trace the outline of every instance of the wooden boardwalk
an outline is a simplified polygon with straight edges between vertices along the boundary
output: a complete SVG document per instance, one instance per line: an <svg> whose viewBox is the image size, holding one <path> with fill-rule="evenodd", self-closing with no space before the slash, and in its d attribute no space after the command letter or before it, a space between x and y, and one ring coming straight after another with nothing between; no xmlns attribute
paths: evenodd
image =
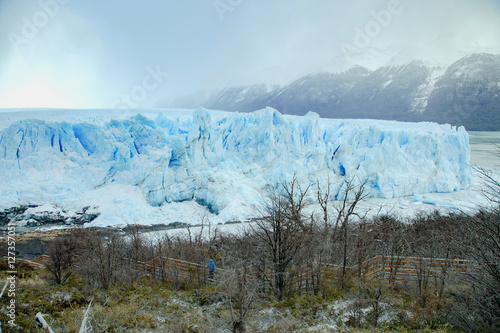
<svg viewBox="0 0 500 333"><path fill-rule="evenodd" d="M432 280L436 281L439 279L443 280L464 279L472 273L477 272L479 268L475 262L469 260L432 258L406 257L376 256L363 262L361 268L357 265L346 268L351 274L360 274L363 278L384 280L393 283L401 284L413 281ZM175 281L188 281L206 285L219 285L231 274L236 271L217 268L211 277L205 265L160 256L145 262L129 260L124 261L128 267L140 275L155 279ZM290 273L293 289L297 291L307 291L316 290L319 286L320 282L324 284L335 284L342 266L327 264L320 265L314 264L312 265L304 266ZM16 258L16 263L21 262L35 269L43 269L50 261L50 256L42 255L32 260L20 259ZM274 278L270 271L260 275L262 279L269 282ZM256 279L257 275L253 269L246 277L252 280ZM0 260L7 261L8 257L2 257Z"/></svg>
<svg viewBox="0 0 500 333"><path fill-rule="evenodd" d="M42 255L32 260L25 259L19 258L15 258L14 263L15 261L15 265L17 268L19 263L28 266L34 269L42 269L46 267L47 266L45 264L47 260L50 260L50 257L46 255ZM6 256L0 258L0 262L1 261L8 263L10 258Z"/></svg>
<svg viewBox="0 0 500 333"><path fill-rule="evenodd" d="M469 260L455 259L429 258L411 257L398 257L376 256L362 263L361 273L366 278L378 278L386 279L392 282L403 282L420 280L424 278L439 279L444 278L451 279L462 278L478 270L478 265L474 262Z"/></svg>
<svg viewBox="0 0 500 333"><path fill-rule="evenodd" d="M202 265L185 261L160 256L146 262L141 262L139 261L131 265L136 271L145 276L152 278L164 280L185 281L194 281L201 284L215 285L220 283L221 277L225 275L226 271L222 269L216 268L212 278L206 267Z"/></svg>

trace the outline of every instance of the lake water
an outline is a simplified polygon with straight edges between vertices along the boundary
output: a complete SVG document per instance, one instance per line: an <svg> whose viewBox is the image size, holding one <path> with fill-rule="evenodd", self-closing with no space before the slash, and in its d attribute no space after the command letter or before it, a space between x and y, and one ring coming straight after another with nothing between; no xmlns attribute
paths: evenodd
<svg viewBox="0 0 500 333"><path fill-rule="evenodd" d="M496 145L500 146L500 132L486 132L468 131L469 135L469 140L471 151L471 165L477 165L490 168L491 167L500 167L500 156L496 156L500 153L500 149L496 147Z"/></svg>

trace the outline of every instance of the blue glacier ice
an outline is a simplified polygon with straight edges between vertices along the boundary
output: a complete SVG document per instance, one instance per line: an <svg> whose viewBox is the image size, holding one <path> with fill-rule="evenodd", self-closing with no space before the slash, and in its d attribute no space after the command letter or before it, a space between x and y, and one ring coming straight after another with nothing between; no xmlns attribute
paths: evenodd
<svg viewBox="0 0 500 333"><path fill-rule="evenodd" d="M258 207L265 187L291 179L294 175L305 184L331 181L336 195L341 197L345 180L368 181L369 195L375 198L393 198L418 194L459 191L471 184L470 151L466 129L431 123L404 123L392 121L323 119L311 112L302 117L283 115L276 110L268 108L250 113L236 113L209 111L202 108L181 113L159 112L138 114L125 118L116 117L101 121L78 121L70 117L53 119L24 119L4 125L0 135L0 179L2 186L1 207L23 204L63 203L89 191L117 184L129 185L139 189L149 206L160 206L178 202L195 201L217 214L225 210L237 210L243 207Z"/></svg>

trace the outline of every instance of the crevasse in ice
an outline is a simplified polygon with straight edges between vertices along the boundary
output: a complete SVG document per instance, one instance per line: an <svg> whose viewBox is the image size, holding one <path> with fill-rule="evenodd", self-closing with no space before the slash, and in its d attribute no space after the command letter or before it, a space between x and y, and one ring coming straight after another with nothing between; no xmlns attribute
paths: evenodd
<svg viewBox="0 0 500 333"><path fill-rule="evenodd" d="M215 213L235 204L254 206L261 200L264 188L270 185L275 186L296 176L302 184L331 183L334 197L342 197L346 179L359 183L366 180L370 197L390 198L427 193L463 190L471 183L471 172L469 167L470 151L466 129L431 123L404 123L391 121L323 119L311 112L302 117L283 115L271 107L251 113L228 113L212 112L201 108L184 117L171 115L166 111L150 119L140 114L124 120L110 120L101 124L36 120L32 119L15 122L0 132L0 179L4 188L1 205L28 203L60 202L64 198L113 183L131 184L139 187L150 206L157 206L168 203L194 200Z"/></svg>

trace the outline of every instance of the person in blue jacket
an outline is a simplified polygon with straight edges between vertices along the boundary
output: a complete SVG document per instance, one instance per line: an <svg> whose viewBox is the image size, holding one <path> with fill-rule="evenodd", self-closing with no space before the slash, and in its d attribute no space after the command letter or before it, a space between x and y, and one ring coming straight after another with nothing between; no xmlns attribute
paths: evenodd
<svg viewBox="0 0 500 333"><path fill-rule="evenodd" d="M210 261L207 266L207 267L209 271L209 278L212 279L214 278L215 265L212 259L210 259Z"/></svg>

